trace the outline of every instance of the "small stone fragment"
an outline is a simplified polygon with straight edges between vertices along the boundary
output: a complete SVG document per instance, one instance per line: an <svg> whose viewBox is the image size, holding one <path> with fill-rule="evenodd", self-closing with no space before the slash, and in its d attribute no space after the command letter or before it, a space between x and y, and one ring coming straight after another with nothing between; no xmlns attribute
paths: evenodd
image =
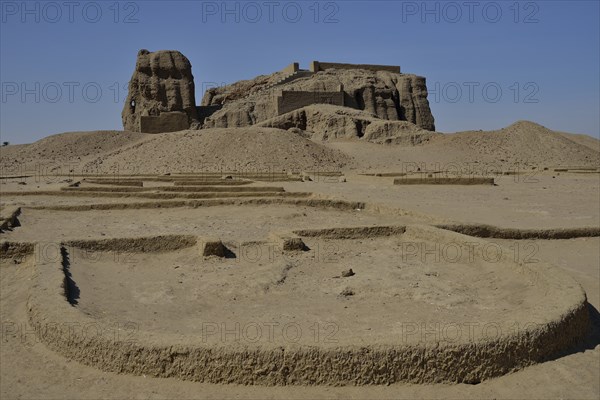
<svg viewBox="0 0 600 400"><path fill-rule="evenodd" d="M221 240L208 240L203 243L203 247L202 252L203 256L207 257L210 256L225 257L227 251L224 245Z"/></svg>
<svg viewBox="0 0 600 400"><path fill-rule="evenodd" d="M355 274L352 269L350 269L342 271L341 276L344 277L350 277L355 275Z"/></svg>

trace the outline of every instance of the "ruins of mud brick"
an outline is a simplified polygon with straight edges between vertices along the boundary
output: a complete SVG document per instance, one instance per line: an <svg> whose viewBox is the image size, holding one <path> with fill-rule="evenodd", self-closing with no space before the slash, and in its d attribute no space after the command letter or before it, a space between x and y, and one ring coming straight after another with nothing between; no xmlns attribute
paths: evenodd
<svg viewBox="0 0 600 400"><path fill-rule="evenodd" d="M124 130L148 133L159 133L221 126L236 127L252 125L312 104L327 104L370 112L385 120L407 121L432 132L435 128L427 99L426 78L400 73L400 66L336 63L312 61L308 70L300 69L299 63L293 63L282 70L272 75L273 79L241 90L237 86L240 82L224 87L208 89L204 95L201 106L196 105L194 80L189 60L178 51L157 51L139 50L135 70L129 84L129 93L122 112ZM344 85L343 79L336 83L327 74L349 70L358 73L370 73L377 77L376 82L364 83L358 86ZM327 91L311 87L307 90L296 87L290 88L288 84L312 78L329 79ZM224 107L236 103L232 110L221 112ZM393 82L390 87L386 86L382 89L380 82ZM205 122L218 113L217 121ZM324 87L322 83L315 81L312 86ZM248 100L254 95L259 95L258 99ZM248 101L254 104L248 108Z"/></svg>
<svg viewBox="0 0 600 400"><path fill-rule="evenodd" d="M128 87L128 95L122 113L124 130L150 133L174 131L189 128L193 121L197 120L195 97L195 88L189 60L182 53L175 51L160 51L151 53L147 50L140 50L137 56L136 67Z"/></svg>
<svg viewBox="0 0 600 400"><path fill-rule="evenodd" d="M55 195L67 200L80 195L96 198L94 202L62 202L1 209L0 222L9 229L19 226L12 237L0 237L0 260L32 263L34 283L25 309L31 325L45 328L35 332L41 343L69 359L105 371L203 382L266 385L387 385L399 382L422 383L477 383L543 362L583 341L590 330L590 319L585 292L567 273L547 263L519 263L508 251L492 261L479 251L461 253L460 258L444 261L433 271L427 260L408 260L388 256L392 242L484 249L490 242L480 238L526 239L531 238L559 239L600 236L598 227L557 230L523 230L481 225L408 223L398 211L373 204L322 198L311 193L286 192L283 187L232 185L232 180L198 181L199 176L187 175L176 176L131 176L82 179L80 187L66 186L54 191L2 192L9 196ZM335 320L339 331L336 342L314 342L309 334L292 343L279 336L272 342L265 336L257 342L230 343L197 330L199 321L241 322L242 327L263 317L268 321L282 318L282 309L303 326L312 326L312 319L324 320L347 309L348 304L356 317ZM453 327L468 321L492 321L503 334L452 337L449 341L437 335L422 336L418 331L397 331L402 318L408 318L410 328L442 316ZM104 291L109 286L117 299L135 292L133 282L144 287L156 279L175 289L175 295L148 303L146 298L132 297L125 309L113 309ZM135 313L140 326L134 341L117 340L109 329L116 315ZM93 228L81 219L77 228L61 223L69 211L90 221L109 217L104 210L129 210L107 226L116 231L104 238L105 228ZM184 297L211 273L213 282L235 282L232 292L211 284L199 292L198 304L212 304L199 308ZM138 222L147 210L161 209L160 231L147 236ZM465 285L477 285L484 280L501 289L475 303L474 290L464 290ZM219 223L178 223L176 208L185 208L186 221L205 221L210 206L212 216L223 215L233 218ZM84 326L98 326L109 335L66 334L69 321ZM340 252L358 251L353 261L322 258L324 242ZM445 297L450 289L462 305L459 312L449 312L434 303ZM145 269L125 268L123 260L115 261L117 252L140 258ZM249 248L273 249L263 263L244 254ZM154 196L137 202L103 202L99 197ZM49 242L45 235L53 235L35 226L51 226L62 234L60 241ZM55 243L58 257L37 257L48 243ZM186 280L164 267L176 259L179 271L185 270ZM140 181L182 183L181 185L139 186ZM169 316L185 308L187 323L179 315L169 322ZM243 273L231 274L228 263L235 263ZM513 310L501 302L508 298L519 306ZM266 291L280 300L263 303ZM381 318L371 310L385 309L389 317ZM238 292L246 301L225 301ZM448 286L437 290L438 273ZM27 229L25 241L14 234ZM267 207L269 211L261 216L256 207ZM82 239L79 232L84 226L89 237ZM406 310L416 310L413 315L399 317ZM89 307L104 311L99 314L89 313ZM418 279L421 287L406 286ZM399 261L403 266L402 274L397 273ZM290 220L301 211L304 217Z"/></svg>
<svg viewBox="0 0 600 400"><path fill-rule="evenodd" d="M81 291L71 289L73 285L69 277L73 269L82 271L98 266L70 262L69 257L80 262L77 251L90 251L102 258L102 252L127 251L136 254L150 253L164 260L186 254L214 266L228 251L219 239L171 234L158 236L87 240L66 240L60 243L62 257L55 260L36 259L34 279L35 285L27 304L28 317L34 326L48 326L39 339L51 349L68 358L105 371L215 383L226 383L270 385L356 385L391 384L399 382L422 383L476 383L512 372L543 361L579 342L589 330L589 319L585 294L578 284L558 269L546 264L538 265L534 269L514 263L508 256L504 257L502 267L481 262L480 268L513 271L516 279L531 281L535 297L522 299L538 319L544 323L526 325L524 330L507 330L508 334L492 338L465 339L455 342L421 339L420 335L406 336L404 341L386 334L357 346L352 342L354 335L340 336L339 343L322 343L302 342L292 345L285 342L223 345L209 335L198 341L198 332L173 333L168 329L157 331L138 330L135 342L119 341L107 335L99 335L91 339L83 335L66 335L64 329L67 321L74 321L83 326L91 324L105 326L109 320L93 316L80 310L88 298L100 307L103 303L90 287ZM307 236L335 238L341 247L345 241L369 236L377 249L376 239L400 236L420 241L430 237L441 243L470 243L477 239L437 228L416 225L387 227L370 232L371 227L330 228L307 231ZM311 266L315 257L303 246L283 250L306 250L295 259ZM291 301L295 306L313 307L312 299L297 297ZM290 270L284 268L280 279L273 284L281 288ZM351 324L341 325L341 332L352 332L357 319ZM295 238L301 243L300 237L293 234L277 234L277 239ZM503 328L515 322L498 320ZM41 251L37 243L38 249L22 249L33 254ZM534 306L543 300L549 304L542 308ZM336 294L321 292L320 296L330 298ZM354 286L366 290L367 286L355 282ZM248 312L242 303L241 313Z"/></svg>

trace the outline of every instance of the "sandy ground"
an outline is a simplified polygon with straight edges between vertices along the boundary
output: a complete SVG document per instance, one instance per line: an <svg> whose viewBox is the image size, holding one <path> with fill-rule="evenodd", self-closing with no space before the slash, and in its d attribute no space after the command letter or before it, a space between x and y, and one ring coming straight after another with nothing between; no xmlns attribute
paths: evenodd
<svg viewBox="0 0 600 400"><path fill-rule="evenodd" d="M350 201L363 201L372 204L404 210L412 216L414 220L447 221L489 224L509 228L548 228L598 226L600 221L600 173L579 173L544 171L532 171L527 174L495 177L496 186L486 185L463 186L459 185L416 185L409 187L392 184L395 178L365 176L354 173L345 174L346 182L340 183L338 177L319 176L310 182L268 182L254 183L248 186L281 186L292 192L312 192L322 197L341 198ZM118 203L144 201L136 198L34 196L20 196L2 195L2 205L88 204L91 200L95 203ZM17 180L7 180L0 187L3 192L42 190L59 190L65 183L57 182L38 184L19 185Z"/></svg>
<svg viewBox="0 0 600 400"><path fill-rule="evenodd" d="M2 376L0 394L4 398L219 398L522 398L596 398L600 392L600 351L599 340L600 320L596 311L600 306L600 249L600 238L581 238L568 240L540 241L495 241L507 247L516 246L528 256L551 262L563 268L584 286L592 307L597 334L575 352L513 374L474 385L414 385L398 384L387 387L255 387L214 385L121 375L103 372L68 360L54 353L38 342L27 322L25 304L28 294L31 270L28 264L4 265L0 268L2 339L0 365ZM415 215L430 212L437 215L429 220L444 219L489 223L500 226L535 227L592 226L598 221L598 178L594 175L562 174L556 177L541 175L541 182L525 184L503 176L497 186L425 187L392 186L392 178L379 178L348 175L344 184L327 177L311 182L281 184L288 190L308 189L321 195L366 201L411 210ZM204 221L210 216L209 226L225 234L233 231L262 238L268 231L286 226L290 221L305 226L386 223L418 222L416 215L394 218L356 213L352 219L340 211L319 211L280 207L273 209L256 206L253 213L228 208L155 210L150 214L142 210L126 211L67 213L67 219L59 212L46 212L25 209L20 219L23 226L7 234L6 238L54 240L65 237L95 237L106 237L101 234L120 235L125 231L161 233L206 232L189 223L190 218ZM7 203L33 199L43 204L87 202L91 199L26 196L5 199ZM347 265L360 273L374 260L362 262L348 257L334 269L336 276ZM252 223L231 230L231 222L248 217L257 219ZM150 286L139 292L142 299L144 292L156 295L164 292ZM179 283L181 271L171 277ZM570 201L576 192L580 201ZM337 282L331 289L342 289ZM52 225L52 230L38 228ZM358 310L340 308L342 312ZM136 276L129 270L130 280ZM126 199L108 199L120 202Z"/></svg>
<svg viewBox="0 0 600 400"><path fill-rule="evenodd" d="M153 254L120 254L113 252L92 255L87 251L71 249L69 253L71 278L77 288L77 307L83 312L110 325L133 323L142 332L182 334L210 344L279 346L290 344L329 346L408 343L441 340L467 340L467 324L479 323L470 333L479 340L486 324L495 323L508 335L510 327L522 327L531 322L540 302L548 294L532 280L521 276L505 265L489 262L470 263L465 260L454 260L454 256L420 258L408 245L435 248L436 242L419 240L406 234L390 238L343 240L318 239L304 240L311 251L284 254L271 243L230 246L237 257L224 260L214 258L204 261L195 247L171 253ZM439 333L428 335L413 333L409 328L428 324ZM451 324L464 328L463 336L452 330L445 338L442 328ZM342 272L351 268L354 276L342 277Z"/></svg>
<svg viewBox="0 0 600 400"><path fill-rule="evenodd" d="M235 245L246 240L264 240L268 232L291 226L303 227L448 222L481 223L510 228L543 228L592 227L600 225L600 173L553 172L555 166L597 164L596 141L560 133L548 133L524 123L488 138L484 133L467 133L426 146L403 148L346 142L322 144L312 150L298 139L284 154L299 165L320 164L322 170L337 170L336 155L343 151L349 169L344 170L347 182L321 177L311 182L276 182L288 191L312 192L321 197L367 202L387 212L374 213L263 206L252 207L252 211L227 208L73 212L46 212L24 208L20 221L23 225L0 235L0 239L57 241L66 238L89 238L166 233L219 233ZM108 373L66 359L39 342L28 322L26 304L31 284L32 261L17 263L3 261L0 267L0 318L1 326L0 367L0 397L31 399L62 398L85 399L110 398L342 398L491 398L598 399L600 391L600 237L545 241L492 241L519 251L519 257L535 258L558 265L583 286L588 297L594 330L586 342L553 360L475 385L402 385L358 387L271 387L205 384ZM287 270L288 275L320 289L320 295L312 299L296 287L270 287L281 279L287 264L280 260L260 266L261 278L249 280L245 274L230 274L226 264L214 264L211 279L224 286L207 288L208 292L224 300L236 297L240 307L230 309L247 317L285 318L275 305L258 311L251 308L267 287L279 294L281 302L296 299L299 309L314 308L340 318L341 323L364 316L364 326L376 324L377 311L401 312L384 303L384 295L396 290L411 299L426 299L433 314L452 304L474 318L484 318L474 304L486 305L492 309L509 308L522 300L526 305L529 294L525 284L498 274L505 295L485 298L468 287L482 287L493 282L466 276L460 267L437 270L430 265L405 265L400 274L389 260L399 243L379 238L365 254L358 254L356 242L346 241L337 261L311 275L299 273L311 267L311 261L298 258L296 266ZM95 274L89 269L73 269L75 280L81 285L80 300L82 309L103 318L140 318L151 322L155 310L176 329L194 330L194 302L206 303L202 293L194 292L194 281L202 282L207 277L192 268L195 255L183 253L165 258L142 255L124 270L118 272L106 253L94 265L105 267ZM170 137L112 133L104 135L69 134L30 146L11 146L1 151L2 172L41 172L34 168L21 168L19 158L30 164L54 157L56 165L84 165L97 171L112 163L130 172L130 166L119 164L141 147L152 148L153 159L143 167L152 172L177 166L183 170L196 164L191 154L172 162L168 159ZM459 161L463 164L498 165L504 172L519 162L525 174L497 177L496 186L393 186L393 178L365 177L361 172L401 172L416 165L429 172ZM103 198L2 195L1 206L137 202L135 198ZM19 185L19 180L1 180L0 191L35 190L57 190L66 183L54 178L48 183L43 179ZM196 136L180 133L193 153L199 149L208 151L225 142L221 139L192 146ZM243 159L248 163L273 149L267 146L263 149L249 146ZM103 292L114 273L121 273L123 286L112 288L110 297ZM180 310L167 300L175 294L193 299ZM352 299L337 297L346 286L355 286L356 294ZM395 275L405 287L401 291L383 278ZM555 135L562 135L580 145L561 150L564 141ZM350 267L358 274L350 278L332 278ZM160 268L174 271L167 279L160 279ZM136 305L135 312L122 307L122 299ZM445 291L455 294L442 300L434 295ZM551 149L552 156L544 160L543 148ZM453 284L438 282L447 273ZM379 292L371 285L374 281L386 289ZM221 155L216 153L213 164L220 166ZM367 337L364 330L354 335L354 339ZM65 144L67 139L79 147L74 150ZM383 275L372 269L372 265L382 266ZM113 316L98 314L109 308ZM405 310L411 316L421 316L413 310ZM161 303L158 311L147 305ZM521 139L525 131L536 135ZM352 285L344 283L351 278L357 282ZM140 272L143 263L149 270ZM419 287L409 286L419 280Z"/></svg>
<svg viewBox="0 0 600 400"><path fill-rule="evenodd" d="M336 226L363 226L389 224L405 224L415 220L403 217L387 218L380 215L356 211L351 213L337 210L319 210L309 207L300 207L265 205L237 207L220 206L192 209L184 208L152 210L152 218L148 218L148 210L114 210L81 212L76 214L77 218L72 218L74 212L25 209L19 219L23 226L2 236L9 240L36 240L48 242L59 240L117 237L134 237L169 234L192 234L200 236L220 237L227 241L246 242L266 240L270 232L294 229L321 228ZM53 226L57 231L38 230L36 226Z"/></svg>
<svg viewBox="0 0 600 400"><path fill-rule="evenodd" d="M596 332L595 339L581 347L578 351L500 378L485 381L477 385L413 385L399 384L383 387L267 387L201 384L170 379L157 379L106 373L68 360L49 350L35 338L26 320L26 300L28 295L31 267L26 264L4 265L0 268L2 335L0 366L2 374L0 395L4 398L70 398L74 399L119 398L152 398L156 399L177 398L340 398L497 398L563 398L596 399L600 390L600 348L599 343L600 319L595 315ZM600 308L598 284L600 270L598 263L600 238L560 241L539 241L539 257L562 266L569 265L566 270L582 284L594 309Z"/></svg>
<svg viewBox="0 0 600 400"><path fill-rule="evenodd" d="M418 185L409 187L400 185L393 185L394 177L377 177L354 175L348 175L346 183L339 183L335 177L319 177L316 181L299 183L292 182L282 185L289 191L311 191L349 200L361 201L404 209L417 214L426 214L441 219L448 219L459 222L488 224L509 228L545 228L599 226L600 219L600 174L550 173L546 171L533 175L502 176L495 178L497 186L485 185L464 186L460 185Z"/></svg>

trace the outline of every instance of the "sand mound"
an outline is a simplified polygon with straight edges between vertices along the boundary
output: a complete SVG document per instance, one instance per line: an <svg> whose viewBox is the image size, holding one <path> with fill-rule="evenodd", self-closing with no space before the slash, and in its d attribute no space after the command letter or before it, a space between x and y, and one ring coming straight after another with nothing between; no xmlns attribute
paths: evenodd
<svg viewBox="0 0 600 400"><path fill-rule="evenodd" d="M600 152L600 141L594 137L588 135L582 134L575 134L564 132L557 132L568 139L572 141L582 145L588 147L597 152Z"/></svg>
<svg viewBox="0 0 600 400"><path fill-rule="evenodd" d="M128 165L137 167L135 173L197 172L226 171L271 171L295 168L299 170L306 169L329 170L347 166L351 161L350 157L311 141L298 134L278 129L249 127L236 129L227 128L219 129L194 130L154 135L147 140L92 160L85 165L88 170L101 169L103 165Z"/></svg>
<svg viewBox="0 0 600 400"><path fill-rule="evenodd" d="M336 150L326 148L295 133L277 129L249 127L237 129L211 129L160 134L146 134L130 132L108 131L67 133L50 136L32 144L3 147L0 156L0 167L5 175L34 172L36 164L52 165L54 170L66 173L70 170L80 173L111 173L118 172L136 174L177 172L264 171L299 169L331 170L346 166L351 162L351 158Z"/></svg>
<svg viewBox="0 0 600 400"><path fill-rule="evenodd" d="M368 121L368 113L349 109L344 114L340 107L330 106L319 107L309 106L268 122L281 129L266 127L219 128L185 131L153 135L129 132L107 131L65 133L48 137L32 144L3 147L0 151L0 167L4 175L35 173L35 165L48 164L66 174L72 168L75 172L109 174L116 172L132 174L153 174L183 172L254 171L310 170L321 171L345 169L384 169L388 171L400 171L409 164L422 163L421 170L436 170L452 164L480 166L483 171L489 166L508 170L514 166L531 168L535 167L580 166L598 167L600 163L600 141L592 137L553 131L532 122L520 121L498 131L468 131L445 135L423 131L411 124L399 121ZM356 121L364 121L363 137L359 136ZM350 136L337 136L344 129L352 131ZM322 142L325 133L334 141Z"/></svg>
<svg viewBox="0 0 600 400"><path fill-rule="evenodd" d="M577 135L553 131L533 122L519 121L505 128L494 131L469 131L440 135L433 134L419 146L406 145L402 142L397 145L386 146L358 141L331 142L327 145L355 157L357 165L363 170L376 169L380 172L390 171L399 172L413 171L418 166L423 171L453 169L459 168L480 173L493 170L514 171L538 170L542 167L569 166L581 166L598 167L600 163L600 143L597 139L584 135Z"/></svg>
<svg viewBox="0 0 600 400"><path fill-rule="evenodd" d="M472 154L471 158L495 158L495 162L520 163L527 163L539 165L598 165L600 161L600 153L578 140L574 140L567 135L553 131L541 125L527 121L519 121L507 127L496 131L470 131L444 136L442 140L443 145L448 151L464 152Z"/></svg>
<svg viewBox="0 0 600 400"><path fill-rule="evenodd" d="M59 165L80 163L84 159L115 150L127 145L138 142L150 137L150 135L140 133L123 131L94 131L90 132L68 132L49 136L31 144L7 146L0 149L0 168L8 174L14 168L24 168L25 164L29 169L34 168L32 164L55 164ZM25 173L29 171L20 171Z"/></svg>

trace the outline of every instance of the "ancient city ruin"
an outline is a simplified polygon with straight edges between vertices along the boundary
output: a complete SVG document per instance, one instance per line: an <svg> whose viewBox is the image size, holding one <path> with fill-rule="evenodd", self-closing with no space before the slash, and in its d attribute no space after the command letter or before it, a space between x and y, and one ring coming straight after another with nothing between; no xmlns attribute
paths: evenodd
<svg viewBox="0 0 600 400"><path fill-rule="evenodd" d="M375 119L355 118L355 136L362 137L367 126L375 120L409 122L424 130L435 131L434 119L429 108L425 78L410 74L401 74L399 66L336 63L313 61L308 69L300 69L299 64L294 63L264 80L257 78L242 87L240 83L206 90L200 106L196 106L191 62L179 51L162 51L150 52L142 49L138 54L135 70L129 85L129 93L122 112L124 130L148 133L166 132L213 127L237 127L261 124L272 127L272 118L288 119L288 124L301 128L302 123L293 115L289 113L311 105L324 104L362 111ZM354 79L357 72L361 79Z"/></svg>
<svg viewBox="0 0 600 400"><path fill-rule="evenodd" d="M557 131L523 120L496 131L436 132L424 77L402 72L400 66L311 62L306 70L295 62L278 72L207 89L198 105L191 63L181 52L140 50L121 116L124 130L62 133L31 144L3 147L0 156L2 198L0 202L0 273L4 375L10 378L7 392L27 395L22 382L36 382L45 396L49 381L65 397L98 397L112 391L115 381L124 387L114 397L192 398L208 389L238 396L274 397L302 392L311 399L316 392L341 398L369 398L375 390L383 397L412 397L412 391L437 389L472 397L491 393L489 385L526 387L539 373L538 395L551 379L537 371L589 384L595 378L584 374L598 355L600 324L596 307L600 216L598 209L600 153L597 140ZM44 165L44 173L27 167Z"/></svg>

